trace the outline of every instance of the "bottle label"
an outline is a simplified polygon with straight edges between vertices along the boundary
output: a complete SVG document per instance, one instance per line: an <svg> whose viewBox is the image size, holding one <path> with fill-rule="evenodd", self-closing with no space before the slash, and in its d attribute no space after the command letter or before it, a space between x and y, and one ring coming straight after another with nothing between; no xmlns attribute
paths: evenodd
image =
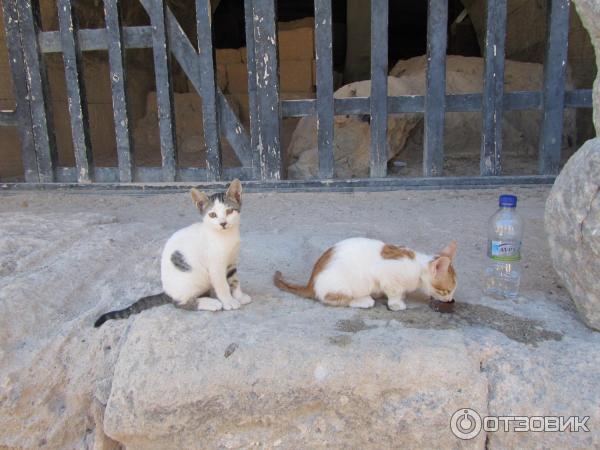
<svg viewBox="0 0 600 450"><path fill-rule="evenodd" d="M515 262L521 260L521 254L520 250L521 246L521 242L512 242L494 241L490 241L490 258L497 261L508 262Z"/></svg>

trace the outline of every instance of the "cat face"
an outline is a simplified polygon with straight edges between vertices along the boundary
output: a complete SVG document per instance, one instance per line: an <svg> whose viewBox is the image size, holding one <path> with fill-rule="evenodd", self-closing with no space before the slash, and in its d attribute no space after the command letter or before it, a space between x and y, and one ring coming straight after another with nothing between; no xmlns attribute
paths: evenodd
<svg viewBox="0 0 600 450"><path fill-rule="evenodd" d="M191 195L193 200L203 217L203 223L216 231L224 231L239 226L240 221L242 186L240 181L236 179L230 185L226 193L220 193L209 196L195 188L191 190Z"/></svg>
<svg viewBox="0 0 600 450"><path fill-rule="evenodd" d="M437 300L444 301L452 301L457 284L456 274L452 265L452 262L455 256L457 247L456 242L453 242L442 250L438 256L428 264L429 278L429 290L428 294Z"/></svg>

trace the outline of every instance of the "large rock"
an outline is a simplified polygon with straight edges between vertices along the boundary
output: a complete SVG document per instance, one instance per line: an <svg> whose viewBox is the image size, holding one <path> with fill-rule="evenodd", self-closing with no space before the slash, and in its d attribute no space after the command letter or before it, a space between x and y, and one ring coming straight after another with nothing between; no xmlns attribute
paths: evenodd
<svg viewBox="0 0 600 450"><path fill-rule="evenodd" d="M585 323L596 330L600 330L600 175L600 138L589 141L569 160L558 177L547 201L545 220L554 267L571 295Z"/></svg>
<svg viewBox="0 0 600 450"><path fill-rule="evenodd" d="M245 289L255 301L238 311L225 313L191 312L164 306L96 329L91 326L100 313L123 306L160 289L160 248L173 231L198 219L186 193L145 196L67 195L27 192L1 198L0 207L0 449L79 449L310 448L485 448L571 448L599 448L600 430L590 426L590 433L482 433L473 441L461 442L449 430L450 416L460 408L473 407L480 415L570 414L590 415L589 425L600 423L600 336L582 324L566 292L556 286L542 225L546 188L516 189L529 225L524 251L530 262L522 283L522 298L509 302L492 302L481 295L480 271L486 257L474 236L480 235L497 194L488 190L419 192L324 193L317 202L313 194L249 194L245 201L239 273ZM422 299L410 297L407 311L392 313L381 304L367 311L328 307L278 291L270 280L276 267L293 279L303 280L323 248L351 235L373 236L432 252L453 237L459 239L457 304L455 314L435 314ZM323 227L324 216L335 218L335 226Z"/></svg>
<svg viewBox="0 0 600 450"><path fill-rule="evenodd" d="M335 177L342 178L362 177L367 176L369 171L370 137L370 125L369 116L336 116L334 124L334 141ZM313 178L318 176L318 159L316 125L316 117L305 117L300 120L292 136L291 141L287 149L288 171L288 177L294 179ZM388 117L387 152L388 160L394 157L404 146L411 130L416 126L420 119L416 114ZM407 77L403 80L393 77L388 77L388 93L393 96L406 95L418 89L419 81L416 77ZM370 93L370 81L360 81L343 86L335 92L334 98L368 97Z"/></svg>
<svg viewBox="0 0 600 450"><path fill-rule="evenodd" d="M369 176L370 131L368 117L346 116L336 116L334 137L335 177L345 178ZM481 112L476 112L446 113L444 142L445 154L450 157L463 157L478 158L481 142ZM540 111L506 111L504 115L503 151L505 155L531 157L537 154L541 116ZM290 178L312 178L318 175L318 159L316 129L316 117L307 117L300 120L287 151L289 161L288 174ZM422 114L389 115L388 124L388 161L397 157L414 161L422 156L423 126ZM448 56L446 82L448 94L461 94L482 92L484 63L482 58L472 57ZM417 57L398 62L391 71L388 80L389 96L410 95L424 95L425 89L426 57ZM506 61L505 76L505 88L507 92L541 89L543 82L543 66L539 64ZM370 91L370 81L363 81L344 86L334 93L336 98L359 96L368 96ZM574 110L566 110L563 130L563 149L575 143L576 130Z"/></svg>
<svg viewBox="0 0 600 450"><path fill-rule="evenodd" d="M320 305L289 299L289 303L262 301L251 308L232 314L184 314L168 308L148 314L133 327L117 364L104 420L105 433L131 450L273 447L292 448L314 448L322 446L345 448L419 448L423 436L441 448L451 448L456 441L446 426L452 414L466 404L486 412L487 382L479 373L479 360L470 353L460 337L453 336L441 342L434 332L403 332L401 327L386 327L381 320L370 320L369 315L341 309L325 309ZM292 308L288 314L273 314L276 308ZM463 389L468 378L469 389Z"/></svg>

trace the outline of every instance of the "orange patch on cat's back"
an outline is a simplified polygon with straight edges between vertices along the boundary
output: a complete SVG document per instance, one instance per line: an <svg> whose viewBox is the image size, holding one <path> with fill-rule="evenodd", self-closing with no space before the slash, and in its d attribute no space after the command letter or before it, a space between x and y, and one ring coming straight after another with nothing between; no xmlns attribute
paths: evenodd
<svg viewBox="0 0 600 450"><path fill-rule="evenodd" d="M308 284L309 288L314 288L315 281L317 276L327 267L330 261L334 254L334 247L331 247L322 254L315 264Z"/></svg>
<svg viewBox="0 0 600 450"><path fill-rule="evenodd" d="M401 247L389 244L385 244L382 248L381 255L383 259L403 259L401 258L415 259L415 252L405 247Z"/></svg>

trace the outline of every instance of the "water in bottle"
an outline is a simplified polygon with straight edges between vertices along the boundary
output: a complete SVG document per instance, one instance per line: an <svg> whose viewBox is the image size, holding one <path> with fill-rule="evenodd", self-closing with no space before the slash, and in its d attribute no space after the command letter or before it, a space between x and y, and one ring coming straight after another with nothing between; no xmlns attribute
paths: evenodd
<svg viewBox="0 0 600 450"><path fill-rule="evenodd" d="M489 219L487 253L489 263L485 275L485 294L497 298L516 298L518 295L521 276L521 248L523 229L523 223L516 211L517 197L513 195L501 195L499 199L499 210Z"/></svg>

